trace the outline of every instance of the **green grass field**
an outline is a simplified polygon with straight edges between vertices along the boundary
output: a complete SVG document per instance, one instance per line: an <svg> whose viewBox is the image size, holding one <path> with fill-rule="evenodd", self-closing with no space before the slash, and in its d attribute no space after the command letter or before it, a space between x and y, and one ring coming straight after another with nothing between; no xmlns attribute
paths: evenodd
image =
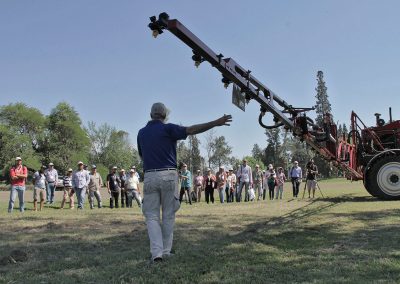
<svg viewBox="0 0 400 284"><path fill-rule="evenodd" d="M375 283L400 283L400 201L383 202L370 197L359 182L350 182L343 180L319 182L325 198L291 200L290 184L285 185L284 200L226 204L218 203L207 205L204 201L191 206L183 204L177 215L174 246L176 255L157 265L149 265L149 245L144 220L139 209L112 209L107 208L90 210L87 205L83 212L68 209L58 210L59 203L40 212L26 211L23 215L16 210L11 214L7 213L8 192L0 193L0 283ZM14 264L7 261L16 249L23 255ZM32 209L32 191L27 191L27 209Z"/></svg>

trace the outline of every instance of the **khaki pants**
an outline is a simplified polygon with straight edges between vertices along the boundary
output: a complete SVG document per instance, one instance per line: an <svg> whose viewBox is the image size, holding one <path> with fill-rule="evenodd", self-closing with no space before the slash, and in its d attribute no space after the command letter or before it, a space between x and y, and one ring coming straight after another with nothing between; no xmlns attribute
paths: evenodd
<svg viewBox="0 0 400 284"><path fill-rule="evenodd" d="M36 201L37 201L39 197L40 199L40 201L44 201L46 198L46 188L41 188L35 187L34 189L33 200Z"/></svg>
<svg viewBox="0 0 400 284"><path fill-rule="evenodd" d="M144 176L144 186L143 191L144 195L142 203L142 209L145 217L150 243L150 250L153 259L159 257L170 254L173 241L173 232L175 220L175 212L179 209L180 205L178 197L178 176L176 171L171 170L172 171L147 172ZM160 219L160 209L162 212L162 222Z"/></svg>
<svg viewBox="0 0 400 284"><path fill-rule="evenodd" d="M262 183L261 181L257 181L256 183L255 181L254 188L255 195L257 198L258 201L262 196L263 194L262 189L263 191L262 187ZM258 191L258 195L257 193Z"/></svg>
<svg viewBox="0 0 400 284"><path fill-rule="evenodd" d="M307 188L310 192L311 188L314 192L316 189L317 181L315 180L307 180Z"/></svg>

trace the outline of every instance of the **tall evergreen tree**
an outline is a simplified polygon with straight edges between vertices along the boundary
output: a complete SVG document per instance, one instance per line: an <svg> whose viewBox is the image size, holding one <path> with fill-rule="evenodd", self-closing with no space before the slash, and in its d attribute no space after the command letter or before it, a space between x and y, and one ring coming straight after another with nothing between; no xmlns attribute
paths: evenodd
<svg viewBox="0 0 400 284"><path fill-rule="evenodd" d="M192 135L188 137L189 159L189 169L193 172L198 170L198 169L202 170L202 159L199 148L200 142L196 135Z"/></svg>
<svg viewBox="0 0 400 284"><path fill-rule="evenodd" d="M317 74L317 86L315 89L317 93L316 96L316 102L315 109L317 116L315 121L317 125L322 126L323 124L323 118L325 113L331 113L331 104L330 104L327 92L327 88L324 79L324 75L322 71L318 71Z"/></svg>
<svg viewBox="0 0 400 284"><path fill-rule="evenodd" d="M253 146L252 153L252 157L257 160L261 160L261 162L264 158L264 154L265 150L264 152L263 150L258 144L254 144Z"/></svg>

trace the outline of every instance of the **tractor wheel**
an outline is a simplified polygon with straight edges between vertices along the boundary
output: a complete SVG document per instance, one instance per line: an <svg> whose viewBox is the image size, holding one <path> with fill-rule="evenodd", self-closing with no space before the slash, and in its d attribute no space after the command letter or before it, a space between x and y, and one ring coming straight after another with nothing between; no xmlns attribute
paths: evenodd
<svg viewBox="0 0 400 284"><path fill-rule="evenodd" d="M400 156L390 155L388 156L384 156L373 163L365 175L364 185L366 189L372 196L387 200L395 200L400 199Z"/></svg>

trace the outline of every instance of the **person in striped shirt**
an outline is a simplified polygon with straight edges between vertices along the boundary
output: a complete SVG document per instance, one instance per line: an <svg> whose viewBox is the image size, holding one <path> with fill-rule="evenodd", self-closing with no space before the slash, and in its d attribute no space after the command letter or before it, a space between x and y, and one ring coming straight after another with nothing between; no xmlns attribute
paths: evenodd
<svg viewBox="0 0 400 284"><path fill-rule="evenodd" d="M74 209L74 195L75 193L72 187L72 174L73 170L70 168L69 168L66 175L64 176L63 181L64 190L62 203L61 204L61 209L63 209L68 197L69 197L70 201L70 209Z"/></svg>

